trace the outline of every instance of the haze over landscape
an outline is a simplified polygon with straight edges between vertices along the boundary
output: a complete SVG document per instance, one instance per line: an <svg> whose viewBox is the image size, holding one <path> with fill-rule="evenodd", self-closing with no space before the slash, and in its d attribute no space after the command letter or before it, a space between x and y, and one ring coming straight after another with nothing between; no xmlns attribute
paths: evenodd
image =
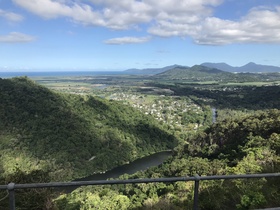
<svg viewBox="0 0 280 210"><path fill-rule="evenodd" d="M124 70L132 68L159 68L175 64L186 66L191 66L207 62L217 63L224 62L232 66L242 66L250 62L267 65L280 66L279 56L280 30L280 5L278 0L268 0L264 1L258 0L236 1L229 0L163 1L145 0L141 1L133 0L129 1L125 0L116 1L106 0L102 1L96 0L85 1L73 0L0 0L0 55L1 59L0 66L0 71L85 70Z"/></svg>

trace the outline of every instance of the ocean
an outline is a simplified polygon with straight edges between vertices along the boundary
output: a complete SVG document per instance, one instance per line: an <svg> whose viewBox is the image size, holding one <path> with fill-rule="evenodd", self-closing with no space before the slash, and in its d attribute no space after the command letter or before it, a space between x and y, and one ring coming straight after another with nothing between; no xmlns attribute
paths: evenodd
<svg viewBox="0 0 280 210"><path fill-rule="evenodd" d="M126 71L53 71L39 72L41 71L35 72L1 72L0 70L0 78L7 78L23 76L32 77L57 77L62 76L60 77L75 76L85 76L112 75L123 75L128 74L124 72Z"/></svg>

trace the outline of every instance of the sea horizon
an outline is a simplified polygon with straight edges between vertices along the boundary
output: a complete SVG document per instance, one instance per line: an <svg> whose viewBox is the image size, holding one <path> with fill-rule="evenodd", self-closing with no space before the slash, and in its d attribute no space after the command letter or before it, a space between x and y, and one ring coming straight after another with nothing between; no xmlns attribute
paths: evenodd
<svg viewBox="0 0 280 210"><path fill-rule="evenodd" d="M48 77L55 76L53 77L62 76L90 76L109 75L115 75L128 74L124 72L126 71L121 70L123 71L90 71L86 70L88 71L0 71L0 78L7 78L24 76L31 77Z"/></svg>

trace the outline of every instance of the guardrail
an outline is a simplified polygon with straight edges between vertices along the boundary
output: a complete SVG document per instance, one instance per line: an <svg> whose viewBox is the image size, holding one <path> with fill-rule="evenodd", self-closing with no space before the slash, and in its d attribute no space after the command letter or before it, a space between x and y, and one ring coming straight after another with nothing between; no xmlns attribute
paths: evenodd
<svg viewBox="0 0 280 210"><path fill-rule="evenodd" d="M193 177L179 177L163 178L141 179L116 180L109 180L87 181L61 182L41 183L19 184L14 183L10 183L7 185L0 185L0 190L8 190L9 196L9 206L10 210L16 210L15 201L15 190L18 189L42 188L70 187L75 187L91 185L105 185L126 184L149 183L162 182L166 183L167 182L190 181L195 181L194 191L194 195L193 210L198 210L199 185L200 181L208 180L235 179L259 178L265 178L280 177L280 173L268 173L266 174L254 174L232 175L225 175L203 176L196 175Z"/></svg>

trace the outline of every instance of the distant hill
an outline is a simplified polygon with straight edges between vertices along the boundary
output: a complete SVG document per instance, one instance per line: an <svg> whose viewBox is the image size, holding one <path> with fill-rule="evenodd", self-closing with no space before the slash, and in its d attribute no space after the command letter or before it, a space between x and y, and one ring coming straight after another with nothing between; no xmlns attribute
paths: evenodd
<svg viewBox="0 0 280 210"><path fill-rule="evenodd" d="M206 62L199 65L202 66L208 67L214 69L218 69L226 72L237 73L235 72L242 73L263 73L280 72L280 67L274 66L257 64L252 62L240 67L234 67L226 63L214 63ZM174 69L189 69L190 67L178 65L174 64L176 65L172 65L160 68L156 68L138 69L130 69L123 71L124 73L138 75L154 75L158 74Z"/></svg>
<svg viewBox="0 0 280 210"><path fill-rule="evenodd" d="M149 75L153 75L161 73L174 68L179 67L181 66L174 64L176 65L172 65L161 68L155 68L139 69L129 69L124 71L125 73L132 74Z"/></svg>
<svg viewBox="0 0 280 210"><path fill-rule="evenodd" d="M269 72L265 73L244 73L242 72L236 73L225 71L215 68L202 65L195 65L192 67L187 67L179 66L161 73L152 76L152 78L157 79L169 80L181 82L201 82L205 81L222 82L244 82L277 81L280 79L280 72L270 73ZM219 67L223 66L228 68L227 64L220 64Z"/></svg>
<svg viewBox="0 0 280 210"><path fill-rule="evenodd" d="M162 127L155 119L117 101L110 101L96 97L88 96L62 94L54 92L42 86L38 85L30 79L23 77L10 79L0 79L0 147L1 161L0 166L1 176L8 176L18 169L28 172L35 170L41 170L50 172L52 178L56 180L68 180L93 174L93 173L108 170L154 152L173 148L176 138L165 131Z"/></svg>
<svg viewBox="0 0 280 210"><path fill-rule="evenodd" d="M188 81L192 82L201 81L224 81L235 80L240 79L238 75L228 72L223 71L216 68L211 68L204 66L200 65L196 65L192 67L185 67L179 66L159 74L153 76L154 78L159 79L167 79L171 80Z"/></svg>
<svg viewBox="0 0 280 210"><path fill-rule="evenodd" d="M203 63L200 65L212 68L216 68L224 71L231 72L246 72L257 73L264 72L262 73L269 72L280 72L280 67L274 66L257 64L252 62L249 63L243 66L238 67L234 67L229 65L225 63Z"/></svg>

